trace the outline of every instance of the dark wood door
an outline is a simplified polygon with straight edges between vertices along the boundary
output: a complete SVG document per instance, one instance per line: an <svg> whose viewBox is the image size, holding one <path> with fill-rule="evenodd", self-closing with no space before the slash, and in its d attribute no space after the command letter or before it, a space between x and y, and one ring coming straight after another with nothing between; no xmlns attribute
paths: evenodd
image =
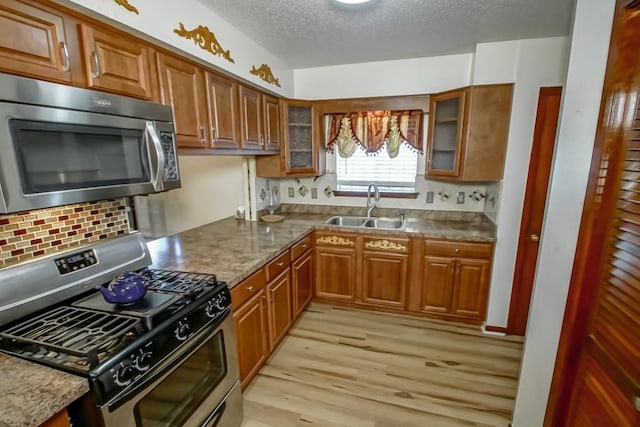
<svg viewBox="0 0 640 427"><path fill-rule="evenodd" d="M152 85L153 80L152 75L153 49L127 36L81 24L80 26L85 66L85 71L88 87L149 100L153 99L154 91Z"/></svg>
<svg viewBox="0 0 640 427"><path fill-rule="evenodd" d="M598 127L574 266L545 424L556 426L605 426L628 427L640 425L640 156L640 1L618 0L616 7Z"/></svg>
<svg viewBox="0 0 640 427"><path fill-rule="evenodd" d="M267 285L268 311L269 315L269 326L270 350L272 351L284 337L289 329L292 323L291 290L290 269L288 268L275 279L271 283Z"/></svg>
<svg viewBox="0 0 640 427"><path fill-rule="evenodd" d="M258 91L239 85L240 111L242 148L252 150L262 150L264 142L263 131L263 123L261 107L261 95Z"/></svg>
<svg viewBox="0 0 640 427"><path fill-rule="evenodd" d="M66 34L64 17L62 13L35 3L11 0L3 0L0 4L0 70L6 72L65 83L72 81L70 52Z"/></svg>
<svg viewBox="0 0 640 427"><path fill-rule="evenodd" d="M446 314L450 312L451 308L455 275L455 269L456 263L455 258L426 255L423 261L421 296L421 311L429 313L441 313Z"/></svg>
<svg viewBox="0 0 640 427"><path fill-rule="evenodd" d="M293 309L294 319L297 319L301 314L309 303L313 295L313 254L311 248L305 252L305 253L295 260L292 266L293 303Z"/></svg>
<svg viewBox="0 0 640 427"><path fill-rule="evenodd" d="M240 148L240 133L238 115L238 86L237 82L214 73L207 72L207 88L209 112L209 122L210 136L213 148L227 148L236 149Z"/></svg>
<svg viewBox="0 0 640 427"><path fill-rule="evenodd" d="M451 310L451 314L480 320L485 318L487 301L490 281L490 261L481 259L470 259L460 258L456 260L454 286Z"/></svg>
<svg viewBox="0 0 640 427"><path fill-rule="evenodd" d="M176 133L177 143L179 147L205 148L209 147L206 100L204 72L200 67L175 57L160 53L157 56L157 64L160 77L162 100L163 104L172 106Z"/></svg>
<svg viewBox="0 0 640 427"><path fill-rule="evenodd" d="M526 188L512 291L509 309L509 315L507 327L507 334L524 336L528 317L530 302L537 259L551 166L555 145L557 127L561 96L561 87L541 88L539 95L532 149Z"/></svg>
<svg viewBox="0 0 640 427"><path fill-rule="evenodd" d="M263 364L269 352L268 341L269 336L268 332L267 307L267 303L264 290L260 290L260 292L253 296L241 309L234 312L234 316L236 324L236 333L240 379L242 388L245 388Z"/></svg>
<svg viewBox="0 0 640 427"><path fill-rule="evenodd" d="M365 251L363 254L363 273L361 285L361 303L376 306L404 309L406 304L408 265L409 254L391 253L372 251Z"/></svg>
<svg viewBox="0 0 640 427"><path fill-rule="evenodd" d="M277 98L266 95L262 95L263 104L262 109L264 117L264 127L265 149L270 150L280 150L281 144L281 133L280 106L279 101Z"/></svg>
<svg viewBox="0 0 640 427"><path fill-rule="evenodd" d="M323 299L345 301L355 301L356 263L356 248L316 247L315 252L316 273L315 288L315 297Z"/></svg>

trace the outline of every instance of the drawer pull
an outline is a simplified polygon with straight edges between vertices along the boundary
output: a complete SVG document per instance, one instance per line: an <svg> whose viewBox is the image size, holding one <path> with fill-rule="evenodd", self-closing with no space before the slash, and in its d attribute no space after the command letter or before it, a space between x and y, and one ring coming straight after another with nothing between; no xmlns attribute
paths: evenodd
<svg viewBox="0 0 640 427"><path fill-rule="evenodd" d="M309 246L306 244L302 244L301 246L302 248L306 248Z"/></svg>
<svg viewBox="0 0 640 427"><path fill-rule="evenodd" d="M59 43L61 51L64 61L63 71L70 71L70 60L69 51L66 42L63 41Z"/></svg>
<svg viewBox="0 0 640 427"><path fill-rule="evenodd" d="M99 57L97 52L93 50L92 55L95 70L92 74L92 78L96 78L100 77L101 73Z"/></svg>
<svg viewBox="0 0 640 427"><path fill-rule="evenodd" d="M336 236L323 236L319 238L318 237L317 242L320 243L329 244L339 246L354 246L354 242L352 240L343 238L344 237Z"/></svg>
<svg viewBox="0 0 640 427"><path fill-rule="evenodd" d="M390 241L386 240L380 240L367 242L365 245L366 248L373 249L391 250L406 251L407 247L401 244Z"/></svg>
<svg viewBox="0 0 640 427"><path fill-rule="evenodd" d="M249 286L246 288L248 292L252 292L254 288L253 286Z"/></svg>
<svg viewBox="0 0 640 427"><path fill-rule="evenodd" d="M455 253L459 253L460 251L459 247L458 249L457 247L455 250Z"/></svg>
<svg viewBox="0 0 640 427"><path fill-rule="evenodd" d="M280 262L276 263L276 265L280 267L284 266L284 262Z"/></svg>

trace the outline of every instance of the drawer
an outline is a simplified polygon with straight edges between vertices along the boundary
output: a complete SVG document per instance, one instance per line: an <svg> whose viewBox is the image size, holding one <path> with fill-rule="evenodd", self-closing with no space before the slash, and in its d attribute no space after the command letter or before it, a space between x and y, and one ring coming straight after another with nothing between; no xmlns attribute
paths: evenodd
<svg viewBox="0 0 640 427"><path fill-rule="evenodd" d="M292 262L309 249L311 248L312 244L312 240L311 235L308 235L294 245L291 249L291 260Z"/></svg>
<svg viewBox="0 0 640 427"><path fill-rule="evenodd" d="M410 246L410 239L404 238L373 237L365 237L363 240L364 250L369 251L381 251L385 252L408 253Z"/></svg>
<svg viewBox="0 0 640 427"><path fill-rule="evenodd" d="M273 260L267 264L266 268L267 274L267 281L271 281L274 279L283 271L290 265L290 254L289 249L281 254Z"/></svg>
<svg viewBox="0 0 640 427"><path fill-rule="evenodd" d="M264 270L262 268L235 286L230 290L232 303L232 307L236 310L239 308L254 295L266 286L266 279Z"/></svg>
<svg viewBox="0 0 640 427"><path fill-rule="evenodd" d="M356 248L356 236L348 234L331 232L316 232L314 244L321 246L330 246L346 248Z"/></svg>
<svg viewBox="0 0 640 427"><path fill-rule="evenodd" d="M426 239L424 243L425 253L427 255L436 255L456 257L485 258L490 259L493 251L493 243L481 243L457 241L452 241L430 240Z"/></svg>

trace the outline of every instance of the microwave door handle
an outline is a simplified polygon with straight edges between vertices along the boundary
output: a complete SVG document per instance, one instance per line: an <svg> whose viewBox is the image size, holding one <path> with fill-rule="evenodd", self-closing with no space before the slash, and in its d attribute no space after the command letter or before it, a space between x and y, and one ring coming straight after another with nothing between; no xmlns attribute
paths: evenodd
<svg viewBox="0 0 640 427"><path fill-rule="evenodd" d="M149 148L149 156L151 165L152 183L153 186L156 191L164 191L164 186L163 175L165 167L165 158L161 143L154 125L153 122L146 122L146 129L147 141L152 143L147 144Z"/></svg>

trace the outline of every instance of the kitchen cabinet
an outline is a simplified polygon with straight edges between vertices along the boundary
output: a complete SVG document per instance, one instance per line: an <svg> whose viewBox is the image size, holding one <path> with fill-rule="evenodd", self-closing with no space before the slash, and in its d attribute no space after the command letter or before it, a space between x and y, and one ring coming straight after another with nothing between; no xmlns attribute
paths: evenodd
<svg viewBox="0 0 640 427"><path fill-rule="evenodd" d="M240 134L238 114L238 83L230 79L211 72L206 73L208 104L209 128L212 148L217 148L240 149Z"/></svg>
<svg viewBox="0 0 640 427"><path fill-rule="evenodd" d="M277 98L264 94L257 90L240 85L239 90L241 134L241 141L242 149L247 150L265 151L265 150L274 152L280 149L281 134L280 127L280 112L279 101Z"/></svg>
<svg viewBox="0 0 640 427"><path fill-rule="evenodd" d="M206 95L205 72L198 66L192 63L173 56L162 53L157 53L157 65L160 76L161 94L161 100L163 104L172 106L177 143L177 147L196 148L207 148L209 144L207 128L208 117Z"/></svg>
<svg viewBox="0 0 640 427"><path fill-rule="evenodd" d="M266 361L269 353L268 335L267 302L264 289L259 289L256 294L237 311L234 308L234 316L236 328L236 336L238 352L238 358L241 387L244 389Z"/></svg>
<svg viewBox="0 0 640 427"><path fill-rule="evenodd" d="M363 268L362 281L359 287L361 291L357 300L362 304L383 307L387 307L405 309L406 301L410 242L408 238L392 238L364 237L362 258Z"/></svg>
<svg viewBox="0 0 640 427"><path fill-rule="evenodd" d="M75 79L80 78L79 84L82 84L80 67L81 65L74 25L67 15L55 9L34 1L14 0L4 0L0 5L0 71L62 83L72 83Z"/></svg>
<svg viewBox="0 0 640 427"><path fill-rule="evenodd" d="M288 266L280 275L267 285L267 295L269 322L269 348L272 352L284 337L288 331L292 324L291 287L290 269Z"/></svg>
<svg viewBox="0 0 640 427"><path fill-rule="evenodd" d="M114 32L84 24L80 24L80 30L87 86L90 88L150 100L157 100L157 75L153 66L154 49L124 33Z"/></svg>
<svg viewBox="0 0 640 427"><path fill-rule="evenodd" d="M48 420L43 423L40 427L71 427L69 417L66 409L62 410Z"/></svg>
<svg viewBox="0 0 640 427"><path fill-rule="evenodd" d="M431 95L430 100L429 128L427 144L427 156L426 177L431 178L465 181L499 181L503 177L513 89L513 84L499 84L468 87Z"/></svg>
<svg viewBox="0 0 640 427"><path fill-rule="evenodd" d="M316 232L314 255L316 267L315 286L314 297L322 299L347 302L354 302L356 298L357 264L357 258L358 252L356 244L357 237L353 234L334 232Z"/></svg>
<svg viewBox="0 0 640 427"><path fill-rule="evenodd" d="M309 304L313 295L313 253L309 244L309 248L303 254L293 261L291 270L293 294L293 311L294 319L298 318Z"/></svg>
<svg viewBox="0 0 640 427"><path fill-rule="evenodd" d="M432 240L426 239L424 243L424 252L419 294L419 306L416 311L450 317L478 321L484 320L486 312L493 248L492 243L462 242Z"/></svg>
<svg viewBox="0 0 640 427"><path fill-rule="evenodd" d="M256 172L259 177L284 177L288 176L303 177L317 176L325 174L325 157L319 143L321 139L319 132L319 118L317 114L317 110L312 102L304 101L289 100L281 102L283 143L279 155L265 156L257 159Z"/></svg>

